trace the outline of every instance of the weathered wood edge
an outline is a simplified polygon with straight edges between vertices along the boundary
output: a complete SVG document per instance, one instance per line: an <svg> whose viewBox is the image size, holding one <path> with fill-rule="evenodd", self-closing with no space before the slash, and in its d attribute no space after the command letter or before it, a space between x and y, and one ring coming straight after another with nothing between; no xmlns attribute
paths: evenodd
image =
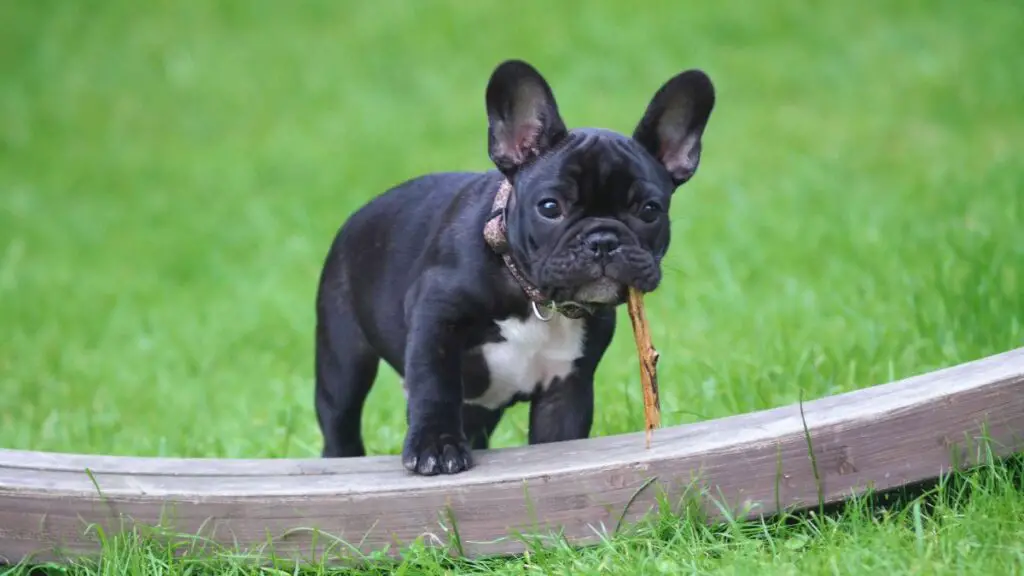
<svg viewBox="0 0 1024 576"><path fill-rule="evenodd" d="M250 550L272 544L275 554L318 561L322 553L340 559L352 551L335 540L339 538L364 553L390 546L394 552L419 537L429 545L453 547L467 556L520 552L525 546L514 534L558 534L576 544L591 543L623 521L632 522L655 507L659 496L673 505L692 495L712 520L726 511L745 518L838 501L869 489L883 490L936 477L954 466L966 466L986 458L1024 451L1024 347L983 359L894 382L785 407L659 430L649 450L644 450L644 432L547 445L493 450L478 454L476 469L453 477L422 478L408 475L393 455L354 459L233 460L133 458L0 450L0 557L14 563L30 556L37 560L60 560L98 550L95 525L111 529L160 525L176 532Z"/></svg>

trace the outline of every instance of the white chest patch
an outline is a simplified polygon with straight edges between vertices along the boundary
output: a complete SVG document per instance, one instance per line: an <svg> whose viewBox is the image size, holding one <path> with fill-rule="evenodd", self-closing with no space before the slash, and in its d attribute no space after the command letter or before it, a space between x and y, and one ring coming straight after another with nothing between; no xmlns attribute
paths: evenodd
<svg viewBox="0 0 1024 576"><path fill-rule="evenodd" d="M539 386L544 390L557 378L563 378L572 372L574 361L582 356L585 333L583 319L572 319L556 314L550 321L544 322L531 315L526 320L510 319L497 322L505 342L485 344L480 348L490 374L490 386L480 397L465 399L467 403L494 409L504 405L518 393L531 393Z"/></svg>

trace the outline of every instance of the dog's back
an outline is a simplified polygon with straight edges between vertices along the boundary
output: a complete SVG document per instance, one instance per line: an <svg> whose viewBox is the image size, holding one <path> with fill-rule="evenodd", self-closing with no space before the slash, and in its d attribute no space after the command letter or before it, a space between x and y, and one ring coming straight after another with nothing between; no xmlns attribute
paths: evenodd
<svg viewBox="0 0 1024 576"><path fill-rule="evenodd" d="M482 216L493 199L493 190L500 175L494 170L487 172L439 172L416 177L397 184L372 199L350 215L337 232L327 256L320 280L317 304L323 310L331 310L339 300L348 300L350 309L345 312L355 315L371 344L385 352L384 359L400 368L400 351L374 328L404 321L404 296L424 265L424 255L438 253L428 249L438 241L439 232L451 219ZM381 293L391 294L390 306L380 307ZM348 280L356 275L360 278L357 290Z"/></svg>

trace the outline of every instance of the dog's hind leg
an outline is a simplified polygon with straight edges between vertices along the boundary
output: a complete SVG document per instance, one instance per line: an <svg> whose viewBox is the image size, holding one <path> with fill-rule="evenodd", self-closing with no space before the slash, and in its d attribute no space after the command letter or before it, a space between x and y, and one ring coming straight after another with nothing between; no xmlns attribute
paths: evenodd
<svg viewBox="0 0 1024 576"><path fill-rule="evenodd" d="M357 457L366 455L361 433L361 417L364 404L377 375L380 359L364 336L353 313L344 306L338 307L339 299L332 299L330 305L320 301L318 308L315 350L315 407L324 442L322 457Z"/></svg>

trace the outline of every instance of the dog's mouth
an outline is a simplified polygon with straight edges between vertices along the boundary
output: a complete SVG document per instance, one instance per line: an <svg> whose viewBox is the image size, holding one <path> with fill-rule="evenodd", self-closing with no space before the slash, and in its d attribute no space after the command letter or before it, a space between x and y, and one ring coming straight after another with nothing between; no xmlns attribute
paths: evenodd
<svg viewBox="0 0 1024 576"><path fill-rule="evenodd" d="M619 304L625 301L627 293L627 286L623 283L607 276L603 276L599 278L586 283L575 290L572 299L578 302L592 304Z"/></svg>
<svg viewBox="0 0 1024 576"><path fill-rule="evenodd" d="M566 242L556 247L554 251L534 262L533 270L538 288L555 302L574 302L582 304L616 306L626 302L630 286L644 293L653 291L661 281L660 255L645 249L629 230L622 226L606 226L568 236Z"/></svg>
<svg viewBox="0 0 1024 576"><path fill-rule="evenodd" d="M651 255L635 247L627 257L615 258L602 262L588 261L570 257L551 259L541 272L542 284L554 301L572 301L584 304L605 305L619 305L626 301L628 294L628 288L633 287L645 293L653 291L660 283L661 275L657 260Z"/></svg>

